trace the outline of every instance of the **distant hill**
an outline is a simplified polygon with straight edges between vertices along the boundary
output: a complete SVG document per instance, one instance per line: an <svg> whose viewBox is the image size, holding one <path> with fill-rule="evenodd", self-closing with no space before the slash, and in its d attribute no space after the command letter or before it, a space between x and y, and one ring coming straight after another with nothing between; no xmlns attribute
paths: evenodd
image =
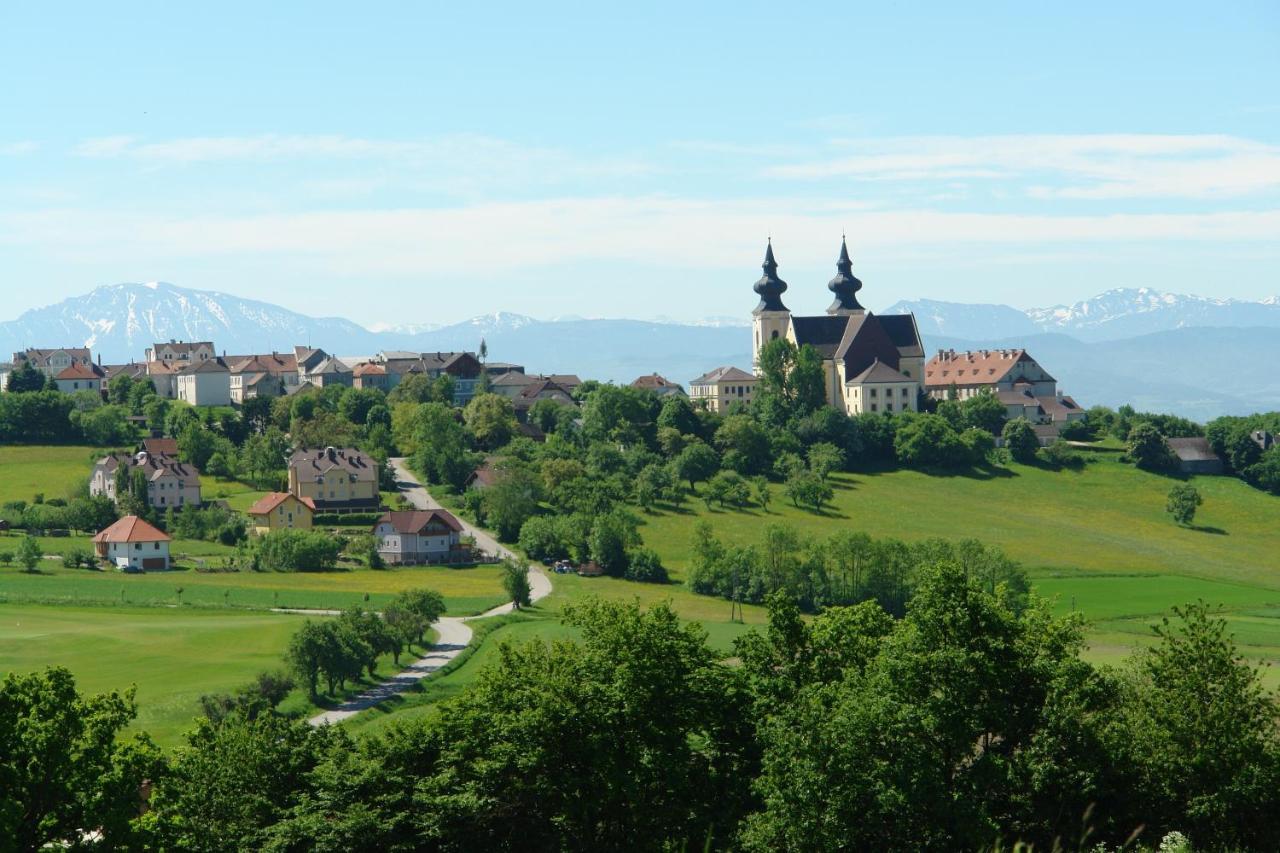
<svg viewBox="0 0 1280 853"><path fill-rule="evenodd" d="M897 302L886 313L915 312L922 334L974 339L989 336L994 328L1004 335L1016 335L1059 332L1086 341L1107 341L1190 327L1261 327L1280 328L1280 297L1249 301L1166 293L1149 288L1122 288L1108 291L1078 303L1022 311L1005 305L969 304L930 300L910 300Z"/></svg>
<svg viewBox="0 0 1280 853"><path fill-rule="evenodd" d="M315 318L262 302L162 283L109 285L0 324L0 359L27 346L89 345L106 363L141 359L148 344L169 339L212 339L219 350L234 353L267 352L309 343L343 356L367 356L388 348L422 351L475 350L484 338L492 360L523 363L530 372L565 372L622 383L654 371L684 385L703 372L721 365L750 366L750 334L743 319L720 318L695 324L615 319L538 319L499 311L438 328L399 326L373 331L341 318ZM925 300L898 303L885 313L915 310L927 348L1026 347L1057 377L1062 387L1085 405L1132 403L1141 408L1175 412L1202 420L1221 414L1280 408L1280 300L1245 302L1176 296L1148 290L1112 291L1073 306L1025 312L1004 305L971 305ZM1107 337L1118 329L1170 326L1125 337Z"/></svg>

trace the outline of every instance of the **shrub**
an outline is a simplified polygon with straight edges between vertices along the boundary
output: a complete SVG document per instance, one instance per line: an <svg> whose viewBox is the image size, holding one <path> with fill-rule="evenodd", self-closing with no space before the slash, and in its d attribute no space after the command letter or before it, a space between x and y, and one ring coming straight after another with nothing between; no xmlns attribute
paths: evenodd
<svg viewBox="0 0 1280 853"><path fill-rule="evenodd" d="M64 568L78 568L82 566L86 568L92 568L95 563L96 557L93 551L87 548L76 546L71 546L66 549L62 556L62 560Z"/></svg>
<svg viewBox="0 0 1280 853"><path fill-rule="evenodd" d="M962 466L969 463L969 455L957 432L943 416L932 414L921 414L908 420L899 427L894 442L895 451L898 459L902 464L913 467L949 467Z"/></svg>
<svg viewBox="0 0 1280 853"><path fill-rule="evenodd" d="M625 576L628 580L650 583L667 583L669 579L668 573L656 551L650 548L640 548L631 553Z"/></svg>
<svg viewBox="0 0 1280 853"><path fill-rule="evenodd" d="M314 515L313 524L317 526L357 526L372 527L382 515L371 511L370 513L319 513Z"/></svg>
<svg viewBox="0 0 1280 853"><path fill-rule="evenodd" d="M1048 446L1039 450L1036 455L1037 459L1046 466L1057 469L1066 468L1078 469L1083 467L1085 463L1085 457L1073 449L1064 441L1060 439Z"/></svg>
<svg viewBox="0 0 1280 853"><path fill-rule="evenodd" d="M322 571L334 569L341 547L339 540L320 532L294 529L284 529L269 532L257 542L257 558L262 569L279 571Z"/></svg>

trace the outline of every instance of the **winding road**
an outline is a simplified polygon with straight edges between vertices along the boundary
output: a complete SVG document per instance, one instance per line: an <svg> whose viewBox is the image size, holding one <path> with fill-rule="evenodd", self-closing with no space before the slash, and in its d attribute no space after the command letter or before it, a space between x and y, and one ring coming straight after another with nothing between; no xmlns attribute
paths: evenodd
<svg viewBox="0 0 1280 853"><path fill-rule="evenodd" d="M459 655L471 641L472 631L467 622L510 613L515 608L511 602L470 617L442 617L432 624L440 639L427 654L388 679L332 709L310 718L309 723L314 726L337 723L375 706L393 696L406 690L423 678L438 670ZM403 458L392 458L391 463L396 474L398 490L418 509L442 508L407 468ZM459 519L465 533L473 538L480 549L497 556L519 559L518 555L503 546L487 533ZM531 601L536 602L553 592L550 580L537 564L530 564Z"/></svg>

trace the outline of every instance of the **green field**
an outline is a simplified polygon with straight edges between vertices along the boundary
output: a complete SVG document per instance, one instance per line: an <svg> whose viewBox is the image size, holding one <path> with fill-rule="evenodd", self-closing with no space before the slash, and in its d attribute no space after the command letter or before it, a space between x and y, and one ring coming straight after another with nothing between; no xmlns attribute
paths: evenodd
<svg viewBox="0 0 1280 853"><path fill-rule="evenodd" d="M439 567L408 567L391 570L357 570L316 573L171 571L140 574L63 568L55 561L48 561L36 575L13 568L0 569L0 600L79 604L171 605L178 603L177 587L183 587L181 599L184 605L268 609L274 607L318 609L339 609L358 603L377 609L405 589L426 587L442 593L451 616L478 613L505 601L497 566L454 569Z"/></svg>
<svg viewBox="0 0 1280 853"><path fill-rule="evenodd" d="M46 499L74 497L87 488L94 462L106 452L85 446L0 446L0 503L20 500L30 502L35 494L42 493Z"/></svg>
<svg viewBox="0 0 1280 853"><path fill-rule="evenodd" d="M1101 455L1081 472L1053 471L1015 464L990 476L935 476L915 471L833 475L835 502L822 516L792 507L775 483L770 511L708 511L700 500L685 501L684 512L660 512L646 517L641 536L674 568L682 571L690 562L693 522L707 517L725 541L757 542L761 525L780 520L806 533L824 537L840 527L908 540L970 537L998 545L1036 574L1081 570L1114 573L1182 574L1280 589L1280 500L1229 477L1199 477L1192 480L1206 501L1196 518L1196 529L1178 528L1164 511L1167 492L1178 481L1144 472Z"/></svg>
<svg viewBox="0 0 1280 853"><path fill-rule="evenodd" d="M134 728L148 731L161 745L174 745L198 712L198 699L201 694L232 690L249 681L258 671L281 668L281 655L291 635L303 621L301 617L263 612L149 608L49 606L0 603L0 672L29 672L51 665L65 666L75 674L79 689L89 694L121 690L136 684L139 715Z"/></svg>

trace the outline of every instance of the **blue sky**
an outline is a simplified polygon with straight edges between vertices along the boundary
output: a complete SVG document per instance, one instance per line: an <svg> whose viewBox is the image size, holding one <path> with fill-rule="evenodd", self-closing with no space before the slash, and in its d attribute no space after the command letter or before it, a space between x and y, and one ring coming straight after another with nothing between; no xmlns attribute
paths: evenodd
<svg viewBox="0 0 1280 853"><path fill-rule="evenodd" d="M796 4L712 3L634 4L224 3L5 4L0 11L0 320L105 283L155 280L261 298L315 315L343 315L369 325L452 321L499 309L544 317L565 315L700 318L749 312L765 236L771 232L794 311L820 310L844 229L871 308L919 297L1032 306L1079 300L1111 287L1141 286L1247 299L1280 294L1280 5L1272 3L917 4L914 13L883 3Z"/></svg>

